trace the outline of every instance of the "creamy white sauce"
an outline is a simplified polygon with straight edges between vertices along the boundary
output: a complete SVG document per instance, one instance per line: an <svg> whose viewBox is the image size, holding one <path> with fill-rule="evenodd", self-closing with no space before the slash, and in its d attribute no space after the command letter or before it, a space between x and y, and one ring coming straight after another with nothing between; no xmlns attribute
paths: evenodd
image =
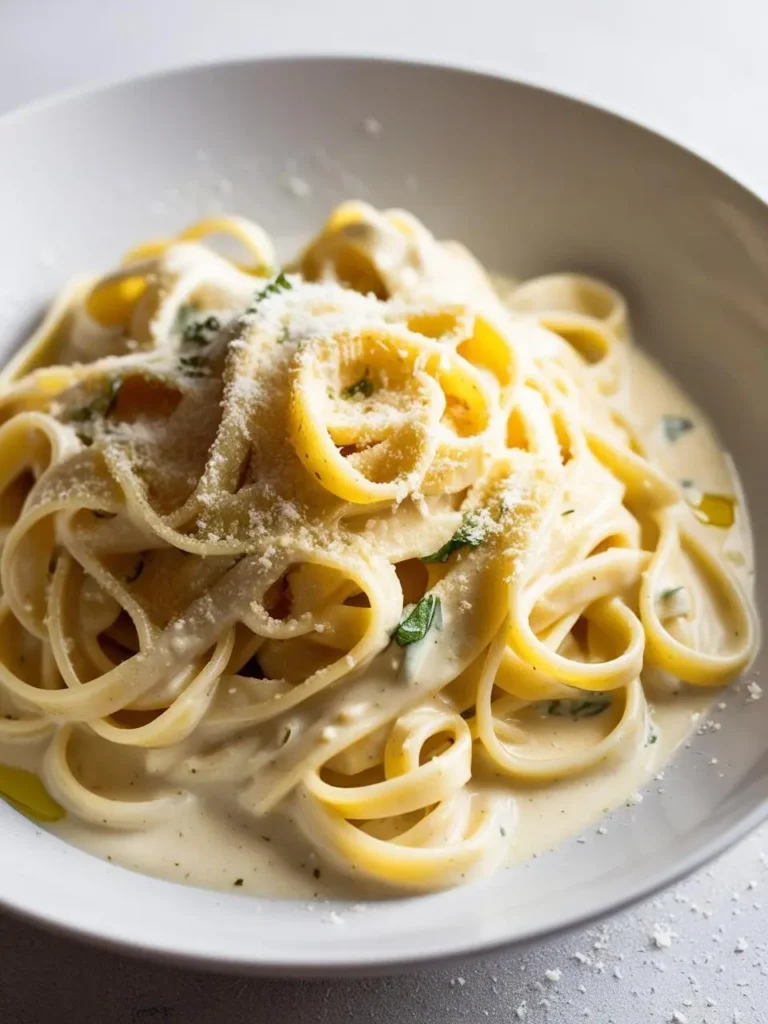
<svg viewBox="0 0 768 1024"><path fill-rule="evenodd" d="M182 882L281 898L359 898L383 895L385 890L340 875L320 860L283 812L258 819L238 807L232 784L195 784L190 778L191 798L170 820L140 832L121 832L89 825L70 815L50 829L62 839L128 868ZM592 773L541 786L522 785L506 778L480 777L470 785L498 788L515 797L519 824L509 833L509 862L516 862L546 850L600 818L608 810L625 802L665 765L702 719L697 720L719 696L717 691L685 687L674 693L648 693L657 739L627 758L608 760ZM635 349L632 358L632 408L630 418L656 462L675 479L693 479L699 491L738 493L738 483L710 425L686 395L646 356ZM134 770L136 752L111 746L109 764L94 751L79 764L85 783L141 798L144 773ZM748 523L743 505L738 505L735 526L730 530L701 526L699 532L712 550L727 556L737 576L751 589L752 559ZM598 715L578 721L542 714L534 717L534 729L542 744L565 749L605 732L610 715ZM696 428L669 444L659 425L665 412L692 418ZM36 767L40 752L32 746L20 757L19 746L0 751L0 759Z"/></svg>

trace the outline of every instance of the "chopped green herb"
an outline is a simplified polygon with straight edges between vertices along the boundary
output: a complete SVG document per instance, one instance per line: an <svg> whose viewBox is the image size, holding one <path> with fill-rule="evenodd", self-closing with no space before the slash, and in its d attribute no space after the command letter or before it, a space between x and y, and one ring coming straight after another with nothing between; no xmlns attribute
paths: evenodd
<svg viewBox="0 0 768 1024"><path fill-rule="evenodd" d="M679 586L668 588L662 591L659 596L661 600L668 600L676 594L684 589L683 585Z"/></svg>
<svg viewBox="0 0 768 1024"><path fill-rule="evenodd" d="M564 699L551 701L547 708L547 714L560 717L571 717L579 719L596 716L610 707L611 699L609 695L601 692L595 692L585 699Z"/></svg>
<svg viewBox="0 0 768 1024"><path fill-rule="evenodd" d="M651 726L647 738L646 745L652 745L656 743L658 739L658 735L653 726Z"/></svg>
<svg viewBox="0 0 768 1024"><path fill-rule="evenodd" d="M446 544L432 554L422 557L422 561L428 563L440 562L444 564L452 553L464 547L476 548L486 539L487 533L479 513L471 512L466 515L462 524Z"/></svg>
<svg viewBox="0 0 768 1024"><path fill-rule="evenodd" d="M695 483L693 479L687 478L680 481L680 486L686 489L690 489L694 487Z"/></svg>
<svg viewBox="0 0 768 1024"><path fill-rule="evenodd" d="M314 868L313 871L313 877L316 879L320 879L321 875L321 870L318 868Z"/></svg>
<svg viewBox="0 0 768 1024"><path fill-rule="evenodd" d="M208 343L212 335L216 334L221 328L221 324L218 318L214 316L208 316L205 320L201 320L190 323L185 327L182 337L184 342L200 345Z"/></svg>
<svg viewBox="0 0 768 1024"><path fill-rule="evenodd" d="M123 380L113 380L107 382L106 388L94 397L88 405L70 411L66 416L70 421L79 422L90 422L95 416L107 417L113 411L117 401L118 394L123 384Z"/></svg>
<svg viewBox="0 0 768 1024"><path fill-rule="evenodd" d="M126 583L132 583L139 579L143 572L145 567L145 559L140 557L131 575L126 577Z"/></svg>
<svg viewBox="0 0 768 1024"><path fill-rule="evenodd" d="M442 621L440 597L430 593L423 597L400 623L394 633L394 639L399 646L403 647L422 640L431 628L436 617L439 616L437 625L439 629Z"/></svg>
<svg viewBox="0 0 768 1024"><path fill-rule="evenodd" d="M209 371L209 362L205 355L199 354L193 355L182 355L179 359L179 364L183 372L186 376L199 378L207 375Z"/></svg>
<svg viewBox="0 0 768 1024"><path fill-rule="evenodd" d="M668 414L663 416L662 421L663 432L667 440L671 443L675 442L684 434L694 429L694 425L693 421L686 417Z"/></svg>
<svg viewBox="0 0 768 1024"><path fill-rule="evenodd" d="M260 302L269 296L284 291L290 290L292 285L285 275L282 270L274 280L270 282L260 291L256 293L247 312L252 312Z"/></svg>
<svg viewBox="0 0 768 1024"><path fill-rule="evenodd" d="M289 340L290 335L290 331L287 324L283 326L280 334L277 339L277 344L282 344Z"/></svg>
<svg viewBox="0 0 768 1024"><path fill-rule="evenodd" d="M568 516L574 513L575 509L571 508L562 512L561 514L563 517Z"/></svg>
<svg viewBox="0 0 768 1024"><path fill-rule="evenodd" d="M85 447L89 447L93 445L94 441L93 437L89 435L82 431L76 431L76 436Z"/></svg>
<svg viewBox="0 0 768 1024"><path fill-rule="evenodd" d="M200 368L206 365L207 361L206 357L202 355L189 355L187 356L182 356L180 359L181 364L188 367L196 368Z"/></svg>
<svg viewBox="0 0 768 1024"><path fill-rule="evenodd" d="M124 381L122 380L112 380L109 385L109 392L107 402L102 415L106 418L112 413L117 403L119 392L123 385Z"/></svg>
<svg viewBox="0 0 768 1024"><path fill-rule="evenodd" d="M109 511L99 509L95 509L91 511L95 517L101 519L108 519L115 518L117 514Z"/></svg>
<svg viewBox="0 0 768 1024"><path fill-rule="evenodd" d="M367 366L364 375L360 380L345 388L340 393L342 398L346 399L350 399L358 395L362 395L367 398L370 397L374 390L374 385L368 374Z"/></svg>
<svg viewBox="0 0 768 1024"><path fill-rule="evenodd" d="M242 886L244 882L243 878L239 878L235 880L233 884L237 887L241 887Z"/></svg>

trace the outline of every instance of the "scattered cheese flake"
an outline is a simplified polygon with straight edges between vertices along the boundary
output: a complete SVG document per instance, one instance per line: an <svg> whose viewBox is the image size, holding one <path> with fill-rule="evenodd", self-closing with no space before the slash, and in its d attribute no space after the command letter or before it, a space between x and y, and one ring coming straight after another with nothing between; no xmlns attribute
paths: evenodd
<svg viewBox="0 0 768 1024"><path fill-rule="evenodd" d="M653 929L649 937L655 947L660 949L671 947L673 939L677 936L670 930L668 926L658 924L654 924Z"/></svg>
<svg viewBox="0 0 768 1024"><path fill-rule="evenodd" d="M562 976L562 971L559 969L549 969L544 972L546 977L551 983L555 984L559 982Z"/></svg>

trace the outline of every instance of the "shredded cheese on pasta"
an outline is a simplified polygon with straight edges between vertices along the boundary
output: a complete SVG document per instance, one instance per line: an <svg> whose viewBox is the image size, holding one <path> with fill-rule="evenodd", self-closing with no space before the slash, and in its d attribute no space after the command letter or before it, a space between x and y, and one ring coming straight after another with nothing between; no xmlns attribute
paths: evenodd
<svg viewBox="0 0 768 1024"><path fill-rule="evenodd" d="M43 780L64 812L103 828L150 828L214 782L226 782L254 816L277 809L293 818L321 855L343 870L405 889L450 886L494 867L515 837L515 808L504 779L542 782L587 771L644 745L650 728L643 676L658 670L696 686L720 686L748 665L757 633L750 603L723 563L701 541L702 526L674 483L649 460L624 416L630 335L625 302L611 287L573 274L520 283L501 301L480 265L456 243L440 243L410 214L346 202L288 270L277 273L271 241L256 225L235 217L203 221L174 238L141 244L107 277L74 281L0 377L0 517L3 597L0 606L0 691L12 714L0 719L0 739L44 739ZM155 783L140 801L85 785L71 749L84 734L135 751L137 770ZM555 715L606 715L601 738L565 752L533 742L525 723L547 706ZM244 250L236 263L205 244L222 233Z"/></svg>

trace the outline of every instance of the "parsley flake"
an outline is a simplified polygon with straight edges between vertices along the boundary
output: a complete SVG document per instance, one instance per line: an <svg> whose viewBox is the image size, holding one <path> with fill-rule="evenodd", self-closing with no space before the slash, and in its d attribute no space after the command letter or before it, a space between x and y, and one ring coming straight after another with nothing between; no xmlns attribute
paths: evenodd
<svg viewBox="0 0 768 1024"><path fill-rule="evenodd" d="M256 293L247 312L253 312L258 304L267 297L283 291L291 290L293 286L282 270L274 280L270 282L260 291Z"/></svg>
<svg viewBox="0 0 768 1024"><path fill-rule="evenodd" d="M184 342L199 345L207 344L211 340L211 336L221 330L221 321L215 316L211 315L204 320L198 320L190 323L183 329L182 338Z"/></svg>
<svg viewBox="0 0 768 1024"><path fill-rule="evenodd" d="M361 395L366 398L370 397L374 390L374 385L368 374L367 366L363 377L356 382L341 390L340 394L343 399L350 399L358 395Z"/></svg>
<svg viewBox="0 0 768 1024"><path fill-rule="evenodd" d="M602 713L610 707L611 699L608 694L600 692L594 692L584 699L564 699L551 701L547 708L547 714L560 717L570 717L578 719L592 717Z"/></svg>
<svg viewBox="0 0 768 1024"><path fill-rule="evenodd" d="M677 415L667 414L662 417L662 427L665 438L668 442L673 443L677 441L683 435L694 429L694 424L692 420L686 417Z"/></svg>
<svg viewBox="0 0 768 1024"><path fill-rule="evenodd" d="M421 557L424 563L445 563L452 553L464 547L476 548L486 540L487 532L481 520L479 512L471 512L466 515L462 524L446 544L432 554Z"/></svg>

